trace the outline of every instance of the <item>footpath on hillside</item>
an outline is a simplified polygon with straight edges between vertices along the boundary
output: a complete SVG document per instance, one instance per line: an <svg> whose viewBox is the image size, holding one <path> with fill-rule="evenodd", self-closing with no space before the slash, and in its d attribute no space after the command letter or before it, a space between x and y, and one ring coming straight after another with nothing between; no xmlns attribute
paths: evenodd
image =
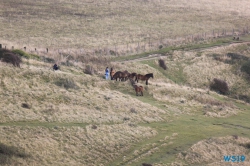
<svg viewBox="0 0 250 166"><path fill-rule="evenodd" d="M209 46L205 45L204 46L200 45L199 47L195 47L191 48L188 46L185 47L185 46L173 48L172 51L198 51L196 52L204 51L212 49L214 49L227 46L232 46L242 44L246 44L250 43L249 41L238 41L236 42L222 43L219 45L213 45ZM122 63L131 62L137 62L141 61L157 59L165 57L165 55L163 55L172 49L169 49L169 50L165 52L160 50L158 51L153 51L150 55L150 53L145 54L144 56L140 56L136 55L130 56L130 58L127 58L125 57L119 60L115 60L118 62L124 62Z"/></svg>

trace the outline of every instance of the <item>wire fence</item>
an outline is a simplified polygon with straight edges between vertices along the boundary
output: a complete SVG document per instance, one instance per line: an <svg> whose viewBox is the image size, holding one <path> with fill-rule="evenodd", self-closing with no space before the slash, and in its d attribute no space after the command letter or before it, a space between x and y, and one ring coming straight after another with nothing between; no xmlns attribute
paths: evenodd
<svg viewBox="0 0 250 166"><path fill-rule="evenodd" d="M80 56L123 56L135 54L139 54L144 52L148 52L158 50L167 47L174 46L191 44L198 43L213 41L223 37L231 37L232 40L239 40L240 36L242 36L250 33L249 27L244 27L237 29L226 29L214 30L207 32L200 33L172 38L168 38L154 39L149 37L143 41L135 43L129 43L122 45L107 46L90 49L86 49L82 48L78 49L70 48L33 48L25 46L21 48L16 48L13 46L9 46L0 44L0 48L9 49L21 49L29 53L36 54L42 56L49 56L55 54L68 57L70 56L76 59Z"/></svg>

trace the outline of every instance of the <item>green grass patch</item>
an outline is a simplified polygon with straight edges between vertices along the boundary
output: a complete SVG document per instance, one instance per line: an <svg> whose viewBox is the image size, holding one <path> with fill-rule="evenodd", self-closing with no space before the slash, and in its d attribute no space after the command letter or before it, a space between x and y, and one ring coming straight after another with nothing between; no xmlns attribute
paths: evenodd
<svg viewBox="0 0 250 166"><path fill-rule="evenodd" d="M38 55L34 54L29 54L24 51L23 51L19 49L12 50L13 53L20 55L20 56L25 58L28 59L40 59L40 57Z"/></svg>
<svg viewBox="0 0 250 166"><path fill-rule="evenodd" d="M48 122L32 121L18 121L14 122L10 122L4 123L0 123L0 126L16 126L27 127L25 126L32 127L44 127L48 128L63 127L72 127L76 126L81 127L85 127L89 124L85 123L68 123L52 122Z"/></svg>
<svg viewBox="0 0 250 166"><path fill-rule="evenodd" d="M248 126L248 117L250 116L250 112L244 111L238 115L227 118L214 118L206 117L199 115L184 115L175 120L171 122L161 122L142 124L138 124L141 126L150 127L158 131L158 135L150 139L144 140L139 143L135 144L130 150L126 152L126 158L131 158L130 162L131 161L138 157L133 154L135 150L139 151L149 145L154 143L153 147L146 149L142 154L147 152L155 147L159 148L156 152L143 158L143 160L139 160L128 165L128 161L123 163L122 157L116 160L110 165L121 165L128 166L126 165L135 166L139 165L142 163L161 163L168 164L175 161L177 154L184 151L188 150L191 146L199 141L213 137L222 137L230 135L235 135L250 138L250 129ZM173 133L179 134L171 139L170 138ZM169 136L169 139L165 140L165 136ZM168 146L161 146L164 142ZM172 145L167 143L172 142ZM247 109L250 109L249 105ZM182 161L179 158L178 161Z"/></svg>
<svg viewBox="0 0 250 166"><path fill-rule="evenodd" d="M185 69L181 66L182 65L180 64L184 62L177 62L177 64L175 68L169 68L166 70L162 69L159 65L155 64L154 60L147 60L145 61L141 61L142 64L146 64L156 69L162 73L165 77L171 80L177 84L184 84L187 80L186 81L186 76L183 72L183 69ZM169 65L167 64L166 64L167 66Z"/></svg>

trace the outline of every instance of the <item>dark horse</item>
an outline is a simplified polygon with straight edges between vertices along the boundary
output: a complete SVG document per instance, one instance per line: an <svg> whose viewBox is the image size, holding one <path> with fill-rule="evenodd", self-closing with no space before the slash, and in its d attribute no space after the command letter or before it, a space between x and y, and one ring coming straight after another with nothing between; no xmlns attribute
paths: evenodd
<svg viewBox="0 0 250 166"><path fill-rule="evenodd" d="M138 93L141 93L141 96L143 96L143 86L140 86L134 85L134 88L136 92L136 96L138 96Z"/></svg>
<svg viewBox="0 0 250 166"><path fill-rule="evenodd" d="M135 82L136 80L138 84L138 80L146 81L146 85L148 85L148 81L151 76L153 79L153 73L150 73L145 75L137 74Z"/></svg>
<svg viewBox="0 0 250 166"><path fill-rule="evenodd" d="M118 78L120 80L118 81L127 80L129 73L125 72L118 71L113 75L112 79L114 80L115 78L116 82Z"/></svg>
<svg viewBox="0 0 250 166"><path fill-rule="evenodd" d="M134 80L134 77L136 79L137 74L136 73L133 73L129 74L128 78Z"/></svg>

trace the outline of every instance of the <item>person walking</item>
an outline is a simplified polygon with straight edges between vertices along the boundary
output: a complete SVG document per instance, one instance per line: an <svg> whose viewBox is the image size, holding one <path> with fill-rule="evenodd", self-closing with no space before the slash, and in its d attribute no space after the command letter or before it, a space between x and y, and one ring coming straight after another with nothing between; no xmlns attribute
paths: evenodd
<svg viewBox="0 0 250 166"><path fill-rule="evenodd" d="M105 75L106 80L110 79L109 78L109 68L107 67L106 66Z"/></svg>

